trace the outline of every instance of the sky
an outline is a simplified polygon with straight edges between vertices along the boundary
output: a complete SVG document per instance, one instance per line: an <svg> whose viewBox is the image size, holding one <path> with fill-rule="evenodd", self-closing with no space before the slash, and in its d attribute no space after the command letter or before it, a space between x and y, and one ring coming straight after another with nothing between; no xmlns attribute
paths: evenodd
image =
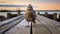
<svg viewBox="0 0 60 34"><path fill-rule="evenodd" d="M14 5L20 5L21 6L20 9L22 10L26 10L27 6L30 4L33 6L34 10L60 10L60 0L0 0L0 6L1 6L1 4L9 5L7 4ZM0 9L4 9L13 10L19 10L17 9L18 7L0 7L0 8ZM26 7L23 7L24 6Z"/></svg>

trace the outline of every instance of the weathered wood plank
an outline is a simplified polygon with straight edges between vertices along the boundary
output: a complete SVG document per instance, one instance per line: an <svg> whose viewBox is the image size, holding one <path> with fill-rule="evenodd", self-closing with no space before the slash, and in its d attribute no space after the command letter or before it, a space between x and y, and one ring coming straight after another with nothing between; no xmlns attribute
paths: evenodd
<svg viewBox="0 0 60 34"><path fill-rule="evenodd" d="M33 28L33 34L51 34L42 23L38 17L37 15L36 24L33 24L33 26L36 26L34 27ZM38 19L39 19L39 20L38 21Z"/></svg>
<svg viewBox="0 0 60 34"><path fill-rule="evenodd" d="M33 34L50 34L50 33L41 22L37 22L37 23L33 25L36 27L33 27Z"/></svg>
<svg viewBox="0 0 60 34"><path fill-rule="evenodd" d="M60 27L60 25L59 25L60 23L56 21L46 18L45 17L37 15L38 22L37 23L39 24L35 26L37 26L40 25L40 26L43 25L44 27L35 27L33 29L34 30L34 34L60 34L60 28L59 27ZM49 31L50 33L47 32ZM59 26L59 27L56 27ZM41 22L39 23L39 22ZM46 29L48 29L46 30ZM47 30L49 30L47 31ZM45 31L45 33L44 32ZM41 24L40 24L41 23ZM44 30L44 31L43 30ZM42 32L42 33L41 33Z"/></svg>
<svg viewBox="0 0 60 34"><path fill-rule="evenodd" d="M0 28L0 34L4 34L6 32L14 26L24 19L25 18L19 18L19 19L12 22L8 24L1 27Z"/></svg>
<svg viewBox="0 0 60 34"><path fill-rule="evenodd" d="M24 19L23 21L14 27L12 28L7 32L4 34L30 34L30 27L26 27L27 25L27 23Z"/></svg>
<svg viewBox="0 0 60 34"><path fill-rule="evenodd" d="M37 15L36 22L36 23L32 25L33 29L32 32L33 30L33 34L60 34L60 22L55 21L42 16ZM24 19L23 21L11 29L7 32L4 34L30 34L30 27L26 27L27 23Z"/></svg>

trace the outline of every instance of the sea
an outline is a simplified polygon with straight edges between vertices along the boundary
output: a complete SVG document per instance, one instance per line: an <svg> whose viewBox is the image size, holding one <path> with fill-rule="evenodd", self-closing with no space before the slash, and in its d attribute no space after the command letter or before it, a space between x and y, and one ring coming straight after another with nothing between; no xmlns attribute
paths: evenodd
<svg viewBox="0 0 60 34"><path fill-rule="evenodd" d="M37 14L39 12L41 14L45 14L46 11L48 14L54 14L55 13L60 14L60 10L35 10ZM2 15L6 17L7 17L7 13L16 14L18 13L16 12L0 12L0 16L2 16ZM26 11L27 10L21 10L21 14L24 14Z"/></svg>
<svg viewBox="0 0 60 34"><path fill-rule="evenodd" d="M45 14L46 11L48 14L52 14L56 13L60 14L60 10L35 10L37 14L39 12L41 14ZM24 14L26 10L21 10L24 11L20 13Z"/></svg>

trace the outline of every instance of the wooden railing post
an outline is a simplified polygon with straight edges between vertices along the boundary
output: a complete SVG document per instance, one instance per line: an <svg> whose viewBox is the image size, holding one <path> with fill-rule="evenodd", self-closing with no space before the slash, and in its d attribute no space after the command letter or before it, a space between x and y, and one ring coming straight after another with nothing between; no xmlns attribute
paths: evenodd
<svg viewBox="0 0 60 34"><path fill-rule="evenodd" d="M17 15L19 16L21 14L20 11L19 9Z"/></svg>
<svg viewBox="0 0 60 34"><path fill-rule="evenodd" d="M54 13L53 18L55 21L57 18L57 13Z"/></svg>
<svg viewBox="0 0 60 34"><path fill-rule="evenodd" d="M45 12L45 17L48 17L48 12Z"/></svg>

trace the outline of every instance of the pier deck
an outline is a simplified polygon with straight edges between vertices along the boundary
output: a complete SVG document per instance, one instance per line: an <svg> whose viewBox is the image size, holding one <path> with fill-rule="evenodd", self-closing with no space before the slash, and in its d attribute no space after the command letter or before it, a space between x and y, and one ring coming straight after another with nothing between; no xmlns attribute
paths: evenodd
<svg viewBox="0 0 60 34"><path fill-rule="evenodd" d="M32 34L60 34L60 22L58 22L54 20L52 20L48 18L38 15L37 14L36 23L32 23ZM5 33L6 34L30 34L30 29L31 23L29 23L29 27L26 27L28 23L27 22L25 19L23 20L18 24L10 29L10 30Z"/></svg>

